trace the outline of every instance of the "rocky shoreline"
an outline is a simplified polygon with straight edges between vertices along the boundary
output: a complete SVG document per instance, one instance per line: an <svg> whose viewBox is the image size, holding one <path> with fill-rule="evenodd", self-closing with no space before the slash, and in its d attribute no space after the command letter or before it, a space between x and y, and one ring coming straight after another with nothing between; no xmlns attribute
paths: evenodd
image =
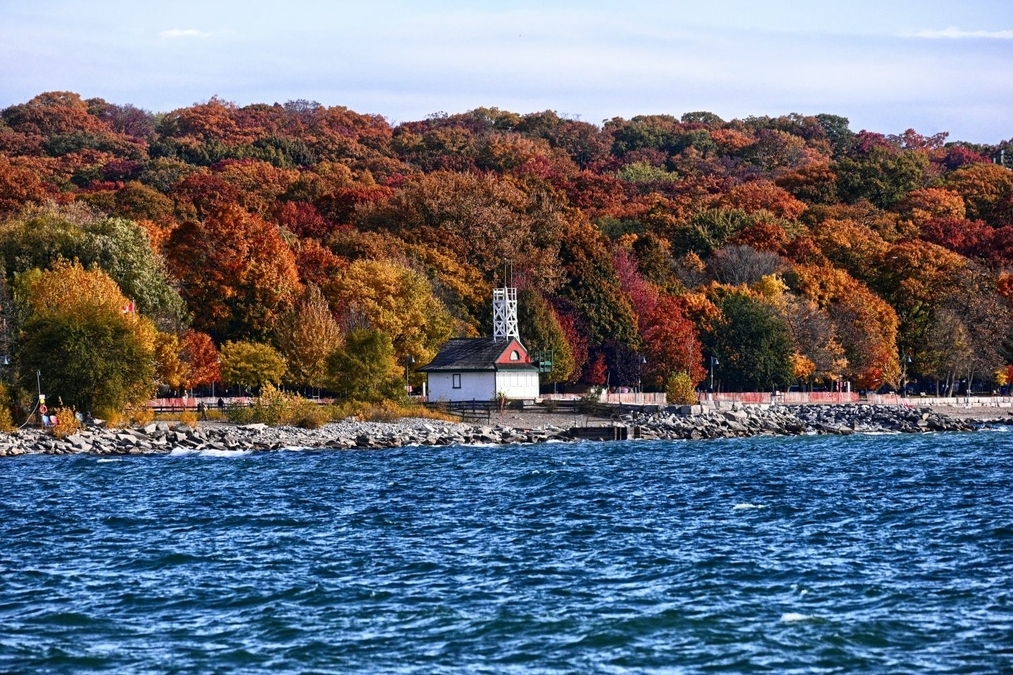
<svg viewBox="0 0 1013 675"><path fill-rule="evenodd" d="M989 423L983 420L969 420L952 417L935 412L928 408L911 408L892 406L855 404L843 405L746 406L734 404L727 409L692 415L679 415L668 413L641 414L632 416L632 423L641 427L641 438L684 439L741 437L767 435L837 434L842 435L857 433L908 433L973 431Z"/></svg>
<svg viewBox="0 0 1013 675"><path fill-rule="evenodd" d="M592 438L699 439L816 434L960 432L973 430L997 422L953 417L924 408L864 405L746 406L734 404L721 411L688 406L630 412L610 421L592 420L597 423L578 428L555 426L548 424L520 428L502 424L480 425L411 419L388 423L347 421L327 425L315 430L257 424L240 426L206 421L195 428L164 422L152 423L142 428L122 429L90 428L61 439L35 428L0 436L0 457L34 454L135 455L205 452L209 454L293 449L368 449L426 446L560 442ZM612 432L617 427L625 431L621 436Z"/></svg>

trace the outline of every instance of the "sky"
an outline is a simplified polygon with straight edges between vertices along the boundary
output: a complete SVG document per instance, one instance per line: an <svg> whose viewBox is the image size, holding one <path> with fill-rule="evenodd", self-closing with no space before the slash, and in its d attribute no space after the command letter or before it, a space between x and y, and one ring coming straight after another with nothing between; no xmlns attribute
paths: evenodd
<svg viewBox="0 0 1013 675"><path fill-rule="evenodd" d="M393 123L491 106L520 113L548 110L597 124L614 117L710 110L726 119L765 115L833 113L850 118L851 128L897 134L911 127L926 135L949 131L950 139L992 144L1013 137L1013 0L777 0L615 1L521 0L493 2L462 0L345 2L318 0L176 0L172 2L105 0L0 0L0 109L47 91L69 91L163 113L217 96L240 105L306 99L384 116Z"/></svg>

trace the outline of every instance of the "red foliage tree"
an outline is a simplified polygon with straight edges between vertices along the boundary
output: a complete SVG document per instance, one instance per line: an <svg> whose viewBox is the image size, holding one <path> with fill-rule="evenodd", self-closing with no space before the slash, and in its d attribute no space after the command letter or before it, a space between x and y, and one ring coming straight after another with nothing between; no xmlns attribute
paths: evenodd
<svg viewBox="0 0 1013 675"><path fill-rule="evenodd" d="M28 203L37 203L43 201L46 195L45 188L35 173L27 169L12 165L5 156L0 155L0 215L17 211Z"/></svg>
<svg viewBox="0 0 1013 675"><path fill-rule="evenodd" d="M647 362L645 366L646 380L657 387L662 387L671 375L680 372L687 373L695 385L702 381L706 374L703 364L702 346L695 325L686 315L684 306L679 300L668 295L660 295L653 310L644 323L642 332L644 353Z"/></svg>
<svg viewBox="0 0 1013 675"><path fill-rule="evenodd" d="M180 343L180 359L185 365L187 370L184 385L188 390L200 386L205 386L221 380L220 365L217 351L211 338L208 334L193 330L188 330L183 333Z"/></svg>
<svg viewBox="0 0 1013 675"><path fill-rule="evenodd" d="M274 211L274 218L279 224L300 237L305 238L323 239L333 231L334 226L327 221L321 216L313 205L305 202L292 202L287 201L276 204Z"/></svg>
<svg viewBox="0 0 1013 675"><path fill-rule="evenodd" d="M229 339L263 339L273 330L279 314L290 308L300 289L294 255L282 239L276 226L265 222L234 205L228 205L215 210L205 221L188 221L174 231L165 247L170 270L178 282L180 293L193 313L195 328L207 332L220 342Z"/></svg>

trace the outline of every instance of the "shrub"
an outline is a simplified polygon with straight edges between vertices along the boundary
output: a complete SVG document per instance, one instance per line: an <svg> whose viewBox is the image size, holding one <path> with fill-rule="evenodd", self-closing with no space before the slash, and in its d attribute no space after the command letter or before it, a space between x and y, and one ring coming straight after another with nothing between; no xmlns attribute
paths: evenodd
<svg viewBox="0 0 1013 675"><path fill-rule="evenodd" d="M151 423L154 419L154 411L146 406L141 406L127 410L127 415L130 423L137 426L144 426Z"/></svg>
<svg viewBox="0 0 1013 675"><path fill-rule="evenodd" d="M198 416L193 412L186 410L179 414L178 419L179 424L187 426L192 429L196 429L198 425Z"/></svg>
<svg viewBox="0 0 1013 675"><path fill-rule="evenodd" d="M331 411L326 407L307 400L302 400L293 408L292 421L296 427L311 429L315 429L319 428L331 420Z"/></svg>
<svg viewBox="0 0 1013 675"><path fill-rule="evenodd" d="M666 396L668 403L679 405L690 405L697 404L699 400L694 386L692 380L688 374L683 372L679 372L670 376L666 384Z"/></svg>
<svg viewBox="0 0 1013 675"><path fill-rule="evenodd" d="M582 414L589 415L594 415L603 412L607 407L601 400L604 388L600 386L593 386L588 391L581 395L577 405L577 411Z"/></svg>
<svg viewBox="0 0 1013 675"><path fill-rule="evenodd" d="M268 383L263 388L260 396L254 399L251 405L246 407L231 407L226 412L228 419L236 424L263 423L273 425L293 425L305 428L318 428L332 419L333 412L329 406L322 406L301 396L286 394Z"/></svg>
<svg viewBox="0 0 1013 675"><path fill-rule="evenodd" d="M95 412L96 418L104 421L106 428L117 428L127 426L129 423L129 418L118 410L105 410L101 409Z"/></svg>
<svg viewBox="0 0 1013 675"><path fill-rule="evenodd" d="M0 432L7 433L11 433L15 431L16 427L11 410L11 404L12 402L5 385L0 384Z"/></svg>
<svg viewBox="0 0 1013 675"><path fill-rule="evenodd" d="M351 402L336 406L331 406L332 419L338 420L354 417L364 421L393 421L409 417L447 421L460 421L445 411L428 409L424 406L402 405L389 401L373 404L358 402Z"/></svg>
<svg viewBox="0 0 1013 675"><path fill-rule="evenodd" d="M77 419L75 409L71 407L59 407L49 411L49 416L55 416L57 420L57 425L50 427L51 434L59 438L64 438L73 434L79 431L83 428L83 424Z"/></svg>

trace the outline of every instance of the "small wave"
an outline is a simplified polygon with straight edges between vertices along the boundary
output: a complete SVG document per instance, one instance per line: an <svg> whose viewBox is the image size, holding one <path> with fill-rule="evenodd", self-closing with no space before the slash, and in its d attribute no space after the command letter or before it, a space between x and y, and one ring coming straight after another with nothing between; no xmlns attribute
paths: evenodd
<svg viewBox="0 0 1013 675"><path fill-rule="evenodd" d="M758 505L750 503L740 503L733 506L733 510L742 510L759 509L763 509L767 507L764 505Z"/></svg>
<svg viewBox="0 0 1013 675"><path fill-rule="evenodd" d="M119 462L124 461L120 458L102 458L97 460L97 463L102 463Z"/></svg>
<svg viewBox="0 0 1013 675"><path fill-rule="evenodd" d="M188 456L213 457L232 458L239 457L251 454L252 450L237 450L205 449L201 450L189 448L174 448L168 455L177 457Z"/></svg>
<svg viewBox="0 0 1013 675"><path fill-rule="evenodd" d="M793 612L790 612L781 614L780 621L783 622L796 622L813 620L817 620L820 618L815 615L809 615Z"/></svg>
<svg viewBox="0 0 1013 675"><path fill-rule="evenodd" d="M252 454L252 450L230 450L208 449L199 451L199 455L203 457L218 457L229 458L240 457Z"/></svg>

